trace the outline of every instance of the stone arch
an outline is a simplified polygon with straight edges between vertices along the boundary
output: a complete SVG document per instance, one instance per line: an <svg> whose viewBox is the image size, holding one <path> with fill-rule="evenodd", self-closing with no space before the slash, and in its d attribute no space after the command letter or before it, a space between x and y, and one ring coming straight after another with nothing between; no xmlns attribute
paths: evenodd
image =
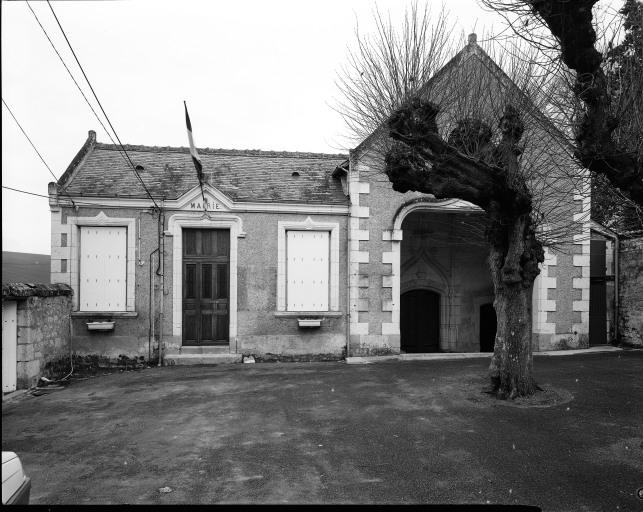
<svg viewBox="0 0 643 512"><path fill-rule="evenodd" d="M432 197L423 196L415 198L400 205L392 219L392 228L385 238L391 240L392 246L390 261L393 265L391 278L393 303L396 307L392 311L392 323L386 327L389 332L400 331L401 295L412 290L428 290L440 294L440 350L456 350L456 343L458 339L461 320L459 314L462 298L454 292L448 269L443 267L428 251L422 250L403 262L402 241L405 237L402 227L404 221L410 214L420 211L432 211L436 213L484 213L481 209L470 203L456 199L439 200Z"/></svg>
<svg viewBox="0 0 643 512"><path fill-rule="evenodd" d="M483 210L469 202L457 199L447 199L441 200L427 196L413 199L402 204L397 210L393 217L392 230L400 230L404 219L411 213L418 210L451 210L461 212L482 212Z"/></svg>

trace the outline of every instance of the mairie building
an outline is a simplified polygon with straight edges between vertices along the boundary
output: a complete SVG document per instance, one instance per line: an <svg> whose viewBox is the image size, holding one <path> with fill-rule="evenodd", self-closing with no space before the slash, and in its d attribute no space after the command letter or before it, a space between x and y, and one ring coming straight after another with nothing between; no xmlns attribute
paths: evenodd
<svg viewBox="0 0 643 512"><path fill-rule="evenodd" d="M50 185L52 283L66 283L73 288L72 349L78 354L156 358L160 344L164 362L171 364L241 359L245 355L267 358L340 359L345 357L440 352L492 352L496 320L493 304L493 290L484 242L484 211L459 199L438 200L428 194L394 192L382 171L381 156L371 150L369 139L345 155L199 148L205 182L200 187L188 147L123 146L99 143L93 130L59 181ZM571 188L569 194L556 198L557 207L574 232L555 250L548 250L533 292L534 351L584 347L589 344L590 243L589 196ZM477 67L492 83L509 80L473 40L438 75L445 85L462 66ZM554 128L540 155L562 159ZM609 311L604 311L597 343L605 343L611 329ZM612 263L603 243L603 266L609 276Z"/></svg>

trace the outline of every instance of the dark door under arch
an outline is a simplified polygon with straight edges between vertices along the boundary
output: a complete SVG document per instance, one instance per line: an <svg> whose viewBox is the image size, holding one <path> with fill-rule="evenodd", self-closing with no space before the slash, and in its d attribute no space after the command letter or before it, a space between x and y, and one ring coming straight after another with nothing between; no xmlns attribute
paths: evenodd
<svg viewBox="0 0 643 512"><path fill-rule="evenodd" d="M606 241L602 240L590 240L590 291L589 314L589 345L599 345L607 343L607 329L606 258Z"/></svg>
<svg viewBox="0 0 643 512"><path fill-rule="evenodd" d="M411 290L401 295L400 329L401 335L401 350L407 353L418 353L439 352L440 297L438 293L427 290Z"/></svg>
<svg viewBox="0 0 643 512"><path fill-rule="evenodd" d="M497 326L497 317L492 303L480 305L480 330L479 334L480 338L480 352L493 352L494 350L495 338Z"/></svg>

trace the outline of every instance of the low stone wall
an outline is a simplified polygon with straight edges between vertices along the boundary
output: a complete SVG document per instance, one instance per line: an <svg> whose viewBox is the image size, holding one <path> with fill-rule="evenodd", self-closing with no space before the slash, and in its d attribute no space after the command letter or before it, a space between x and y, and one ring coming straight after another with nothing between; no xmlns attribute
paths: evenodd
<svg viewBox="0 0 643 512"><path fill-rule="evenodd" d="M639 348L643 348L643 237L620 241L619 254L619 312L618 316L619 330L619 340L621 344Z"/></svg>
<svg viewBox="0 0 643 512"><path fill-rule="evenodd" d="M13 283L2 286L3 301L16 301L17 305L17 389L25 389L36 385L39 377L47 374L46 367L48 362L61 359L70 355L70 327L69 320L72 307L72 288L63 284L47 285L37 284Z"/></svg>

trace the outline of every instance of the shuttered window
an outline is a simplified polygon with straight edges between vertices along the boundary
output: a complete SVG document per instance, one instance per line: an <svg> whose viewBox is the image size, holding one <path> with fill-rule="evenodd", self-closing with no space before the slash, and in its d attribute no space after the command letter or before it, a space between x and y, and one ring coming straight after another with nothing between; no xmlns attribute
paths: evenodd
<svg viewBox="0 0 643 512"><path fill-rule="evenodd" d="M80 228L80 285L79 302L81 311L126 311L127 242L127 227L93 227L85 226Z"/></svg>
<svg viewBox="0 0 643 512"><path fill-rule="evenodd" d="M292 311L327 311L329 300L329 245L330 233L326 231L306 231L292 230L287 232L287 267L286 271L287 287L287 310Z"/></svg>

